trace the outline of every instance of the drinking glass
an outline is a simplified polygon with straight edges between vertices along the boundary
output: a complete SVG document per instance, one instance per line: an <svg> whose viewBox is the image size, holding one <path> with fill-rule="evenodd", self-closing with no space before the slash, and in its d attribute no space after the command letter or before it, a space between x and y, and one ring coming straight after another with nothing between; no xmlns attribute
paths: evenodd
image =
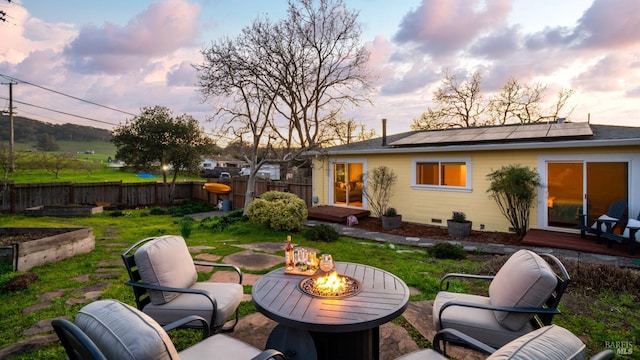
<svg viewBox="0 0 640 360"><path fill-rule="evenodd" d="M298 257L297 261L301 263L306 264L308 260L308 250L304 249L305 248L300 248L298 251Z"/></svg>
<svg viewBox="0 0 640 360"><path fill-rule="evenodd" d="M331 255L329 254L322 254L320 260L320 268L323 272L327 272L331 271L334 267L334 263Z"/></svg>

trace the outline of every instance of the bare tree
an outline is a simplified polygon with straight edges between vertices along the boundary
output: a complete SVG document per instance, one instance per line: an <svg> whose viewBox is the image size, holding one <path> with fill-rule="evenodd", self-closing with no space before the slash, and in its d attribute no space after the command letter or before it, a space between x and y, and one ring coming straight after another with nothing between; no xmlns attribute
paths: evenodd
<svg viewBox="0 0 640 360"><path fill-rule="evenodd" d="M220 130L227 134L232 134L248 141L248 152L243 156L251 166L244 208L254 199L255 176L264 162L290 162L305 150L314 148L330 138L329 126L341 109L348 103L356 104L367 100L365 91L369 89L367 67L368 53L359 41L361 32L357 21L357 13L347 10L343 0L290 0L287 19L274 24L266 19L257 19L236 38L219 40L203 51L205 63L195 66L199 73L201 91L206 98L216 98L225 104L219 106L214 118L220 121ZM284 155L276 158L275 147L285 147ZM267 156L259 160L257 152L261 149L267 149Z"/></svg>
<svg viewBox="0 0 640 360"><path fill-rule="evenodd" d="M441 114L437 111L433 109L429 108L427 111L421 114L420 118L413 119L410 127L413 130L435 130L447 128L447 124L441 122Z"/></svg>
<svg viewBox="0 0 640 360"><path fill-rule="evenodd" d="M568 102L571 97L576 91L572 89L567 89L563 88L558 91L555 103L552 106L550 110L550 114L546 117L547 120L555 120L561 117L561 113L566 106L567 106ZM562 117L568 117L573 111L575 107L573 107ZM544 120L545 118L542 118Z"/></svg>
<svg viewBox="0 0 640 360"><path fill-rule="evenodd" d="M476 72L470 80L459 82L454 75L447 73L442 85L434 94L433 100L438 106L434 108L429 108L418 118L413 120L411 126L412 130L433 130L451 127L463 127L487 125L504 125L516 123L522 124L547 121L555 121L567 105L569 99L575 91L564 89L559 91L556 100L548 109L544 109L544 97L547 87L541 83L523 84L514 78L510 78L498 94L485 104L480 93L481 75Z"/></svg>
<svg viewBox="0 0 640 360"><path fill-rule="evenodd" d="M376 136L375 129L367 129L366 125L357 123L353 118L345 120L340 120L330 121L328 128L333 134L332 138L326 142L330 145L350 144L353 141L361 141L370 139Z"/></svg>
<svg viewBox="0 0 640 360"><path fill-rule="evenodd" d="M542 100L546 87L540 83L526 84L521 84L514 78L510 78L503 87L500 93L491 100L489 106L491 119L493 124L502 125L513 123L520 123L522 124L536 122L540 121Z"/></svg>
<svg viewBox="0 0 640 360"><path fill-rule="evenodd" d="M485 107L482 101L482 96L480 90L481 76L479 72L475 72L470 79L460 82L456 76L447 72L442 85L434 94L434 101L439 105L435 112L440 116L441 122L445 122L450 127L470 127L480 125L480 117L485 112Z"/></svg>

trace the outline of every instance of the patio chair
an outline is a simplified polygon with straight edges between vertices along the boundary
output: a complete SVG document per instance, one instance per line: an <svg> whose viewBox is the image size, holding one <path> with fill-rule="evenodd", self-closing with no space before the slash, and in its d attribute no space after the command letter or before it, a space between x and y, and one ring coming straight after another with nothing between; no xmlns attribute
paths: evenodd
<svg viewBox="0 0 640 360"><path fill-rule="evenodd" d="M579 338L566 329L555 325L549 325L541 328L520 337L497 349L488 346L464 334L452 329L444 329L436 334L433 341L434 349L427 349L415 351L400 357L396 360L441 360L446 359L446 345L450 340L458 343L465 342L470 347L489 355L486 359L514 360L519 359L586 359L586 346ZM603 360L614 359L615 353L609 349L600 352L589 359L594 360Z"/></svg>
<svg viewBox="0 0 640 360"><path fill-rule="evenodd" d="M519 250L511 256L494 276L461 274L447 274L441 279L440 289L445 281L446 287L436 295L433 306L433 320L436 330L455 329L493 347L500 347L507 343L540 327L551 324L553 316L560 313L557 307L566 288L570 282L570 278L564 266L555 256L548 254L537 254L529 250ZM488 288L488 296L448 292L449 280L453 278L491 281ZM558 271L557 275L554 268Z"/></svg>
<svg viewBox="0 0 640 360"><path fill-rule="evenodd" d="M81 330L71 322L65 319L55 319L50 323L62 344L69 360L107 360L90 338Z"/></svg>
<svg viewBox="0 0 640 360"><path fill-rule="evenodd" d="M606 214L599 216L591 226L588 225L588 214L579 214L579 222L576 227L580 229L581 237L585 238L586 233L596 234L596 240L599 244L601 241L601 234L605 232L613 232L623 218L627 209L627 200L620 200L610 204L610 206Z"/></svg>
<svg viewBox="0 0 640 360"><path fill-rule="evenodd" d="M284 355L276 350L268 350L262 351L248 344L224 334L209 335L209 326L204 318L193 315L162 327L150 317L133 307L115 300L99 300L83 307L76 316L75 323L65 320L54 320L52 323L69 359L110 359L117 360L152 359L205 359L209 358L232 359L245 359L264 360L268 359L285 360ZM176 349L167 332L183 325L194 321L202 322L203 340L179 352Z"/></svg>
<svg viewBox="0 0 640 360"><path fill-rule="evenodd" d="M640 212L636 219L628 219L622 234L616 234L612 232L607 231L600 234L607 239L607 246L611 249L613 241L617 242L621 244L628 243L628 253L633 256L634 252L634 246L640 246Z"/></svg>
<svg viewBox="0 0 640 360"><path fill-rule="evenodd" d="M197 315L205 318L214 333L219 331L226 332L233 330L238 321L238 307L243 297L242 273L238 267L232 265L194 262L183 237L174 235L167 235L158 237L146 238L133 245L121 255L130 278L125 284L132 285L137 308L153 318L162 326L190 315ZM195 265L235 270L239 278L238 283L196 282L197 276ZM200 323L196 322L187 326L200 327ZM234 316L230 324L225 326L233 314Z"/></svg>

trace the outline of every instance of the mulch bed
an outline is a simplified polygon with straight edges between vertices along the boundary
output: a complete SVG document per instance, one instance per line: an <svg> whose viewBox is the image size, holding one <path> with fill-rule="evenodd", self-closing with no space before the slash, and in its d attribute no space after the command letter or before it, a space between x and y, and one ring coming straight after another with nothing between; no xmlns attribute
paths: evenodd
<svg viewBox="0 0 640 360"><path fill-rule="evenodd" d="M409 237L416 237L447 240L453 240L448 234L448 230L444 227L425 225L407 222L403 222L400 228L389 230L384 229L380 219L371 217L358 220L358 224L352 227L371 231ZM497 243L515 245L521 245L521 237L512 233L477 231L472 230L470 235L462 240L467 241L485 243Z"/></svg>

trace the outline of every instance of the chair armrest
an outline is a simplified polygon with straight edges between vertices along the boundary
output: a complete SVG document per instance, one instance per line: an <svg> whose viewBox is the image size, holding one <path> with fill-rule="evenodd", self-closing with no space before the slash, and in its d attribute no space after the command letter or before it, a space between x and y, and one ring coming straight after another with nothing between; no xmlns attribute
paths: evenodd
<svg viewBox="0 0 640 360"><path fill-rule="evenodd" d="M442 285L445 281L446 280L450 278L459 278L477 280L491 280L495 277L494 276L488 275L476 275L472 274L452 273L448 273L443 276L440 281L440 290L449 290L449 282L447 282L446 287L443 289Z"/></svg>
<svg viewBox="0 0 640 360"><path fill-rule="evenodd" d="M591 357L590 356L590 360L608 360L613 359L615 358L615 354L612 350L608 349L607 349L596 354Z"/></svg>
<svg viewBox="0 0 640 360"><path fill-rule="evenodd" d="M562 313L556 308L525 307L517 307L501 306L487 305L465 302L460 302L450 301L444 303L441 307L438 315L438 319L440 323L440 328L443 328L442 323L442 312L449 307L456 306L474 308L494 311L513 312L519 313L540 314L552 314L554 315Z"/></svg>
<svg viewBox="0 0 640 360"><path fill-rule="evenodd" d="M168 332L169 331L178 328L195 321L198 321L202 323L203 334L202 339L204 339L210 336L210 329L209 324L206 319L200 316L195 315L191 315L162 326L163 329Z"/></svg>
<svg viewBox="0 0 640 360"><path fill-rule="evenodd" d="M271 349L268 349L263 351L259 354L252 358L251 360L263 360L272 359L287 360L287 358L279 351Z"/></svg>
<svg viewBox="0 0 640 360"><path fill-rule="evenodd" d="M446 356L446 346L449 342L463 345L465 346L487 354L491 354L496 351L496 349L470 336L455 329L450 328L446 328L437 332L433 339L433 349L438 352Z"/></svg>
<svg viewBox="0 0 640 360"><path fill-rule="evenodd" d="M205 266L223 268L227 268L233 270L238 274L239 278L239 280L238 284L242 284L243 276L242 272L241 271L238 267L234 265L224 264L212 263L206 262L194 261L194 264L200 266Z"/></svg>
<svg viewBox="0 0 640 360"><path fill-rule="evenodd" d="M202 290L197 289L177 288L150 284L142 282L136 282L129 280L124 283L133 287L137 287L146 289L151 290L172 292L181 293L196 294L201 295L207 298L211 303L213 311L212 313L214 317L216 312L217 306L217 301L215 298L211 298L208 293ZM211 318L211 323L213 323L215 319Z"/></svg>

